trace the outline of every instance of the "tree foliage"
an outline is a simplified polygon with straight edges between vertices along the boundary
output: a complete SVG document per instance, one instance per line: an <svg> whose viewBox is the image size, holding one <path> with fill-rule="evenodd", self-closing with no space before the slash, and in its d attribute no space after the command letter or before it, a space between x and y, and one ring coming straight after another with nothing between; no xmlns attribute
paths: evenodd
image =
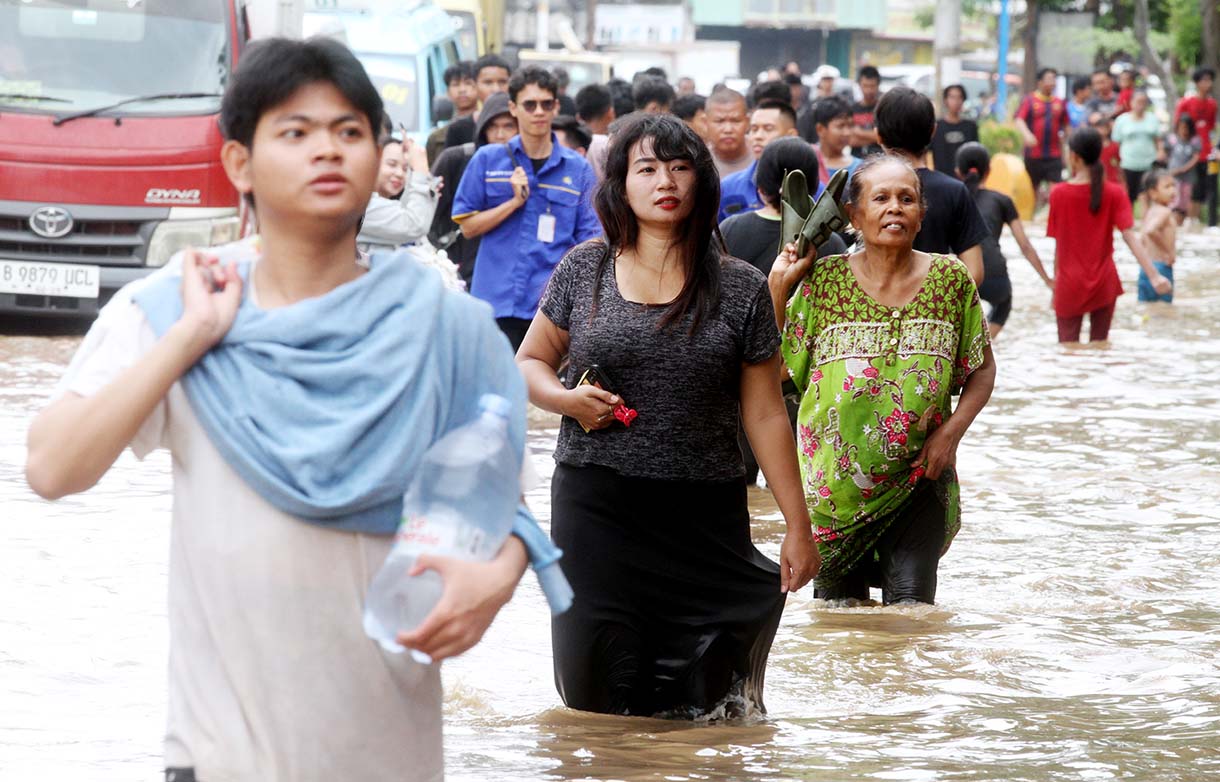
<svg viewBox="0 0 1220 782"><path fill-rule="evenodd" d="M1203 44L1203 23L1197 0L1169 0L1170 10L1168 30L1172 40L1172 49L1179 63L1188 68L1201 60Z"/></svg>

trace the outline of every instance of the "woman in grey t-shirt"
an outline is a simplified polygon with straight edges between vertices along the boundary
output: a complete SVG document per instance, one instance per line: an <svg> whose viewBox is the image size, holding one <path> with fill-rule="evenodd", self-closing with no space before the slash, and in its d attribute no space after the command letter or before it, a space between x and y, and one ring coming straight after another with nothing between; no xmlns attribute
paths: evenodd
<svg viewBox="0 0 1220 782"><path fill-rule="evenodd" d="M552 536L565 551L562 566L576 593L573 609L552 621L556 685L567 706L605 713L691 715L706 713L734 693L761 709L763 672L787 591L805 585L817 571L817 559L780 387L779 341L765 277L750 265L725 256L712 241L720 189L709 151L697 136L674 117L645 115L629 119L610 144L605 179L594 200L606 237L575 247L557 266L517 358L535 405L562 415L553 486ZM788 525L778 568L751 543L743 462L736 438L739 414ZM609 389L577 384L585 372L596 364ZM614 415L621 403L639 412L629 426ZM565 356L569 361L565 386L555 375Z"/></svg>

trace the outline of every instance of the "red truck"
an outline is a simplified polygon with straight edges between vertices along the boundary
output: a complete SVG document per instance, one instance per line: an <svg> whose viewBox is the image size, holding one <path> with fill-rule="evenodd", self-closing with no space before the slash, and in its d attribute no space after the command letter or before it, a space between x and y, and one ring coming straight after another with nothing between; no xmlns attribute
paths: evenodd
<svg viewBox="0 0 1220 782"><path fill-rule="evenodd" d="M217 119L223 89L249 36L243 2L231 0L0 0L0 314L92 317L118 288L164 264L182 246L211 246L236 239L241 231L240 201L219 163L220 134Z"/></svg>

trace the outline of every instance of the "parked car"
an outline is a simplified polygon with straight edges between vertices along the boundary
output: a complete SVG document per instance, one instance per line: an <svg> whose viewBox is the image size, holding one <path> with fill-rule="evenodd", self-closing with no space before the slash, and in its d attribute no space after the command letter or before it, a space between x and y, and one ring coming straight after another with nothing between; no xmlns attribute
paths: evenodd
<svg viewBox="0 0 1220 782"><path fill-rule="evenodd" d="M931 65L893 65L878 67L881 76L880 88L882 93L899 84L910 87L921 93L932 97L934 92L935 74L935 67Z"/></svg>

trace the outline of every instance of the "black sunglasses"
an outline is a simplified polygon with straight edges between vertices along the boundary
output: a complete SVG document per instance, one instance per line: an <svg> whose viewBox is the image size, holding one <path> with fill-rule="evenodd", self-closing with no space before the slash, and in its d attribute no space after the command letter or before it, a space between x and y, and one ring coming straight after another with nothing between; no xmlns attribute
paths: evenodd
<svg viewBox="0 0 1220 782"><path fill-rule="evenodd" d="M547 99L543 100L526 100L519 103L527 113L534 114L539 107L545 112L550 112L554 109L557 102L555 99Z"/></svg>

